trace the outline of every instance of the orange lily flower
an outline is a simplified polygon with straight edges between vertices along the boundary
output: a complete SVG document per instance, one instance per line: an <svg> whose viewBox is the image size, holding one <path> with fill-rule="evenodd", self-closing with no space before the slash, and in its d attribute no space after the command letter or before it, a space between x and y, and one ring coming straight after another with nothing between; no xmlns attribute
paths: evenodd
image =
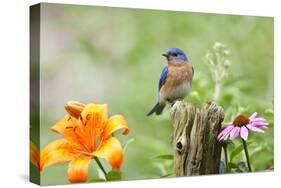
<svg viewBox="0 0 281 188"><path fill-rule="evenodd" d="M41 171L48 166L59 163L70 161L68 168L68 178L70 182L74 183L87 181L88 168L90 161L95 157L105 158L114 169L120 169L123 162L123 149L118 139L112 136L112 133L120 129L124 129L123 134L125 135L129 133L129 129L126 121L122 115L115 115L108 117L107 104L93 104L93 103L85 105L75 101L71 101L66 104L67 115L56 123L51 129L52 130L64 136L64 138L54 141L46 146L42 151L40 155L40 169Z"/></svg>

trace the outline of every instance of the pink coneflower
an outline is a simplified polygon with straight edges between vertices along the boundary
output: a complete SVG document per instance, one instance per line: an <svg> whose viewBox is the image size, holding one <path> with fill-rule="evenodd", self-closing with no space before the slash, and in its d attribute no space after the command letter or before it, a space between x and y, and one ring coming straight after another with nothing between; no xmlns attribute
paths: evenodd
<svg viewBox="0 0 281 188"><path fill-rule="evenodd" d="M240 115L235 118L233 122L226 124L228 125L224 128L222 130L219 134L217 138L220 141L224 141L228 139L229 138L232 140L236 138L240 135L242 139L246 141L248 137L249 130L256 132L265 132L261 129L267 128L268 123L267 123L266 119L258 117L255 116L257 116L257 112L255 112L249 117L245 115Z"/></svg>

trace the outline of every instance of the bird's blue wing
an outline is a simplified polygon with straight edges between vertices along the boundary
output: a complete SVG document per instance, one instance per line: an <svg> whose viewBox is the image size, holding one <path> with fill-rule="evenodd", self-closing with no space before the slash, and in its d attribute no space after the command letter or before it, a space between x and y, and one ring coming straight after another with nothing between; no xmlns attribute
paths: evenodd
<svg viewBox="0 0 281 188"><path fill-rule="evenodd" d="M161 88L164 84L166 80L168 73L168 67L167 66L165 67L164 68L162 71L159 82L159 86L158 88L160 91Z"/></svg>

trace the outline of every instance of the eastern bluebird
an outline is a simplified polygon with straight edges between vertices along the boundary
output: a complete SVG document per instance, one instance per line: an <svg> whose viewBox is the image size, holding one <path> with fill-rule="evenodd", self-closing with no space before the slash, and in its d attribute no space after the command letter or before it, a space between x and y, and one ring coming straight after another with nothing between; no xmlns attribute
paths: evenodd
<svg viewBox="0 0 281 188"><path fill-rule="evenodd" d="M173 105L176 100L183 100L187 96L191 89L192 82L194 73L194 70L192 64L188 62L188 58L183 51L177 48L169 48L166 52L161 55L166 57L169 66L165 66L161 74L158 87L158 102L151 110L147 115L149 116L155 112L157 116L161 114L167 102Z"/></svg>

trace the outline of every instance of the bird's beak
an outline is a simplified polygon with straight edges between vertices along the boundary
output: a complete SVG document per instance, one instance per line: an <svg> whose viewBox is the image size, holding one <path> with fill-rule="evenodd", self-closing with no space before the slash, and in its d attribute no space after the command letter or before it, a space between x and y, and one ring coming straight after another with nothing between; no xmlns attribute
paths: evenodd
<svg viewBox="0 0 281 188"><path fill-rule="evenodd" d="M166 53L162 53L162 56L167 57L168 57L168 54Z"/></svg>

